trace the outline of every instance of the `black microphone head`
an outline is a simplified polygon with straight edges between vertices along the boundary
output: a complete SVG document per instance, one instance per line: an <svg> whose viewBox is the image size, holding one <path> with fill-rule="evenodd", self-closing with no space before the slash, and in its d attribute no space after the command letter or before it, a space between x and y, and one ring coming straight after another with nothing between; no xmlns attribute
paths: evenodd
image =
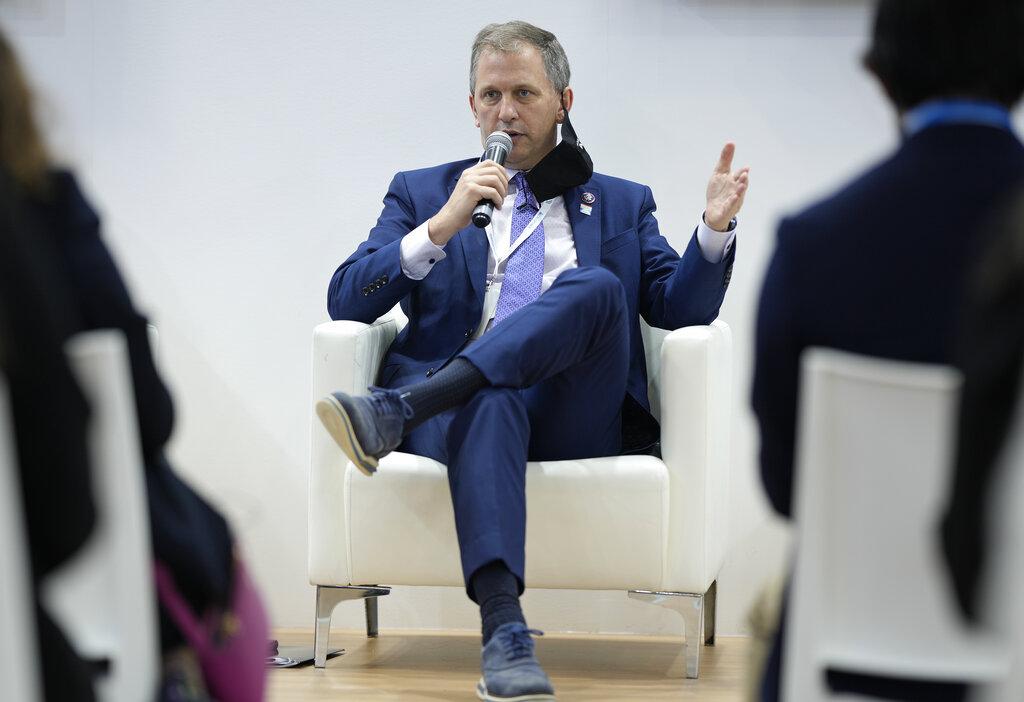
<svg viewBox="0 0 1024 702"><path fill-rule="evenodd" d="M513 143L511 137L505 132L499 130L491 133L487 138L485 142L485 152L490 152L493 147L503 148L506 157L513 147ZM503 157L500 162L504 161Z"/></svg>

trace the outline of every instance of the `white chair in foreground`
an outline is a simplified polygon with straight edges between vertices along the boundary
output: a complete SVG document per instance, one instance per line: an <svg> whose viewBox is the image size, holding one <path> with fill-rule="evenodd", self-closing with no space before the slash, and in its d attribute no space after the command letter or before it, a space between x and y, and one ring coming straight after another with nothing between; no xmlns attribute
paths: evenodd
<svg viewBox="0 0 1024 702"><path fill-rule="evenodd" d="M32 590L26 532L12 418L7 387L4 377L0 375L0 559L0 619L4 624L4 631L0 641L0 700L16 700L20 702L37 702L42 699L38 643L35 618L35 600Z"/></svg>
<svg viewBox="0 0 1024 702"><path fill-rule="evenodd" d="M684 616L687 677L697 677L701 639L713 643L717 576L725 550L729 452L731 337L727 324L716 322L709 326L690 327L667 333L646 329L650 400L661 421L663 458L637 456L529 463L527 470L528 517L526 583L535 588L629 591L629 596L676 609ZM324 667L333 608L343 599L366 599L368 636L377 635L376 598L389 593L389 587L365 584L463 586L446 466L429 459L397 452L384 457L374 478L367 478L346 460L311 410L312 426L309 498L309 580L317 589L315 666ZM375 382L382 357L405 320L394 313L371 324L341 321L321 324L313 331L313 401L335 390L360 395Z"/></svg>
<svg viewBox="0 0 1024 702"><path fill-rule="evenodd" d="M826 670L904 679L940 682L981 682L1006 674L1007 654L997 641L967 629L958 615L940 552L938 525L950 472L960 378L955 369L866 357L829 349L811 349L803 356L794 509L797 547L789 607L781 685L784 702L816 702L835 699L826 684Z"/></svg>
<svg viewBox="0 0 1024 702"><path fill-rule="evenodd" d="M75 376L81 386L91 408L88 445L98 520L93 534L77 555L45 581L43 594L46 604L82 657L109 660L109 672L97 681L97 697L103 702L134 702L154 698L159 680L159 645L144 467L139 441L135 403L125 338L119 330L83 332L69 341L65 350Z"/></svg>

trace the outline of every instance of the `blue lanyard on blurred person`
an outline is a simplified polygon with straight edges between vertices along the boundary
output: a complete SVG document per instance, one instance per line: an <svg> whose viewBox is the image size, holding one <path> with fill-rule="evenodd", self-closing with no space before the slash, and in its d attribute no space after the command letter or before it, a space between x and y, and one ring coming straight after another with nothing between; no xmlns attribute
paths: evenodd
<svg viewBox="0 0 1024 702"><path fill-rule="evenodd" d="M999 103L988 101L955 98L927 101L905 113L902 120L903 136L909 137L931 126L954 124L965 124L987 126L1013 131L1009 110Z"/></svg>

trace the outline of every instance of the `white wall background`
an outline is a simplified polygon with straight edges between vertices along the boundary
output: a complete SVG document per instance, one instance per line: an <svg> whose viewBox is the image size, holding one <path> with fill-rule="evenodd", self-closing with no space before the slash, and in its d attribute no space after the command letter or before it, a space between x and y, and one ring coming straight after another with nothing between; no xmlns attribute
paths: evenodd
<svg viewBox="0 0 1024 702"><path fill-rule="evenodd" d="M170 452L177 468L229 516L266 596L275 626L312 626L314 592L305 577L308 436L311 428L310 331L326 318L326 286L335 267L358 245L379 213L381 199L393 172L475 155L481 147L467 102L469 48L476 31L487 22L523 18L556 32L570 57L576 99L572 120L601 171L651 184L658 202L662 231L682 248L702 210L705 182L725 140L737 142L737 165L751 164L751 186L742 215L734 279L720 316L733 326L735 343L735 421L731 499L731 551L720 578L719 633L745 633L745 614L761 583L784 559L787 532L768 512L757 478L757 432L748 404L756 298L779 218L839 185L896 144L895 120L880 90L858 64L869 32L870 5L864 0L521 0L514 14L473 1L382 0L374 4L326 0L0 0L0 21L13 38L42 97L41 115L59 155L77 170L140 308L161 328L163 369L177 400L178 422ZM679 632L677 615L627 599L624 593L528 593L525 605L532 624L552 630ZM405 588L381 602L382 628L477 628L476 610L458 589ZM336 610L335 625L360 627L360 607L350 603Z"/></svg>

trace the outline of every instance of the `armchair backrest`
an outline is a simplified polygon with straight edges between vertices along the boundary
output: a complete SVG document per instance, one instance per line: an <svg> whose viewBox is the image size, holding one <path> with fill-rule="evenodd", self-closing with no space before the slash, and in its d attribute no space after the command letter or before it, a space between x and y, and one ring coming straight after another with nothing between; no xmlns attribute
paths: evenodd
<svg viewBox="0 0 1024 702"><path fill-rule="evenodd" d="M401 331L408 323L408 318L405 314L400 305L395 305L393 309L386 316L391 318L394 320L396 327L396 332Z"/></svg>
<svg viewBox="0 0 1024 702"><path fill-rule="evenodd" d="M938 549L939 512L949 476L960 376L953 368L865 357L831 349L810 349L803 358L797 442L795 518L797 541L782 684L785 701L806 702L828 699L824 683L825 668L895 677L940 680L976 680L999 674L1004 661L993 642L970 633L957 617Z"/></svg>
<svg viewBox="0 0 1024 702"><path fill-rule="evenodd" d="M661 352L664 341L669 332L663 329L651 327L641 318L640 322L645 352L645 357L648 380L648 398L651 408L651 413L661 422L661 389L662 385L661 368Z"/></svg>

